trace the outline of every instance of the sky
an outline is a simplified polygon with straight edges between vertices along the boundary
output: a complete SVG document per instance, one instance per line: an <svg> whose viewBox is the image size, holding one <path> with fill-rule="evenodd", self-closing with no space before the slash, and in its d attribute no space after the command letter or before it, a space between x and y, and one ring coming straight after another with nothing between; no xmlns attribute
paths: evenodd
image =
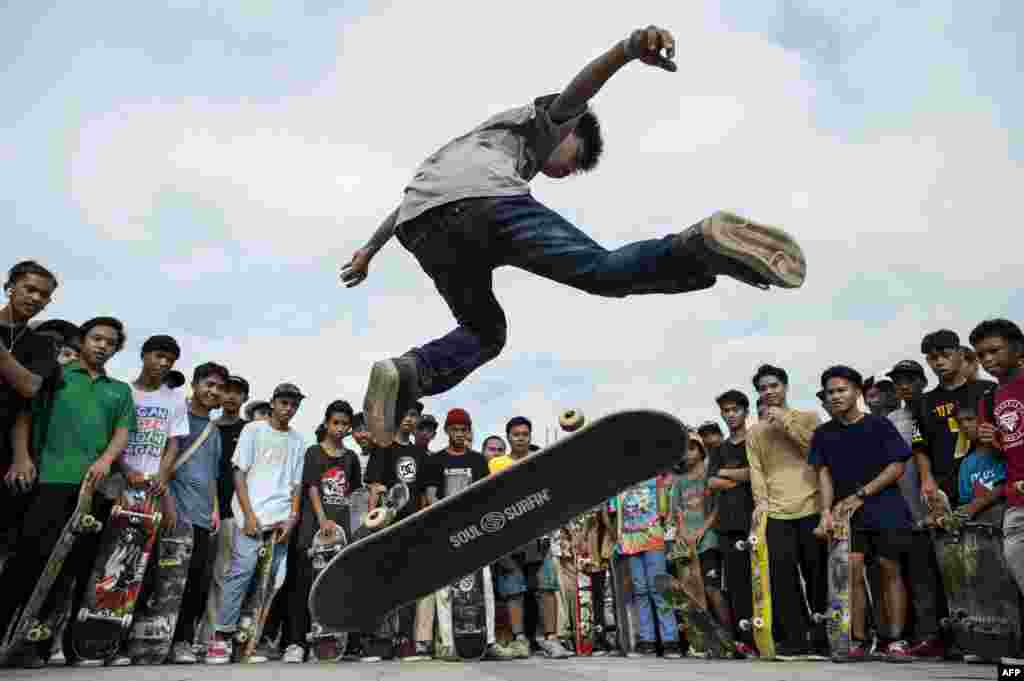
<svg viewBox="0 0 1024 681"><path fill-rule="evenodd" d="M1018 280L1024 236L1015 195L1024 185L1024 58L1021 51L1024 5L1010 0L833 3L804 0L663 3L519 2L513 7L484 2L175 1L162 3L7 3L0 11L0 239L5 269L20 259L37 259L56 272L61 286L43 318L119 317L127 326L127 345L107 368L125 381L138 375L140 346L150 334L171 333L184 348L177 367L187 375L201 362L216 361L251 381L254 398L267 398L280 381L296 382L308 397L292 424L310 438L329 401L346 398L360 411L370 364L449 332L455 321L412 256L394 241L377 255L365 284L348 290L338 284L338 270L397 204L417 165L440 146L496 113L562 89L583 66L637 27L655 23L673 32L678 42L676 74L632 63L616 75L592 102L607 141L603 162L592 174L556 181L537 177L533 195L609 248L680 231L722 208L784 228L800 240L809 263L805 287L764 292L724 278L710 291L604 300L508 267L495 272L495 289L511 323L506 350L455 389L424 401L440 421L453 406L472 414L477 445L516 414L534 420L534 439L543 445L563 408L576 407L592 418L626 407L664 409L691 423L718 417L713 397L733 386L754 397L750 379L761 362L789 370L791 405L813 409L821 370L840 362L877 375L905 357L923 361L918 346L925 332L948 326L965 338L976 323L989 316L1024 318L1024 293Z"/></svg>

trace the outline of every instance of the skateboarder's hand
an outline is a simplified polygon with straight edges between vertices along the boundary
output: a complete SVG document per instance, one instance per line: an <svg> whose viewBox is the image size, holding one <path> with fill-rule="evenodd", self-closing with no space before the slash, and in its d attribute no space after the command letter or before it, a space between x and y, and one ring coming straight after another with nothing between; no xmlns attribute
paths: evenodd
<svg viewBox="0 0 1024 681"><path fill-rule="evenodd" d="M4 478L5 484L15 493L23 493L28 491L34 483L37 473L36 468L32 460L27 458L23 460L19 457L10 467Z"/></svg>
<svg viewBox="0 0 1024 681"><path fill-rule="evenodd" d="M246 515L244 527L243 531L246 536L253 537L257 536L259 534L260 528L258 520L254 514L250 512L250 513Z"/></svg>
<svg viewBox="0 0 1024 681"><path fill-rule="evenodd" d="M825 510L821 515L820 521L818 526L814 531L815 536L821 539L826 539L833 532L833 519L832 514L829 510Z"/></svg>
<svg viewBox="0 0 1024 681"><path fill-rule="evenodd" d="M337 533L338 527L336 523L331 519L325 518L320 524L320 534L325 540L329 540Z"/></svg>
<svg viewBox="0 0 1024 681"><path fill-rule="evenodd" d="M368 268L373 255L369 250L362 248L355 252L350 261L342 267L340 276L346 287L350 288L358 285L364 281L368 276Z"/></svg>
<svg viewBox="0 0 1024 681"><path fill-rule="evenodd" d="M165 506L162 510L162 515L161 526L164 530L169 531L173 530L177 524L177 516L175 504L173 502Z"/></svg>
<svg viewBox="0 0 1024 681"><path fill-rule="evenodd" d="M673 60L675 56L675 43L670 31L651 25L646 28L634 30L624 42L624 47L627 57L631 59L638 59L646 64L658 67L671 72L676 72L677 66Z"/></svg>
<svg viewBox="0 0 1024 681"><path fill-rule="evenodd" d="M219 510L213 510L211 518L211 534L217 534L220 528L221 520Z"/></svg>
<svg viewBox="0 0 1024 681"><path fill-rule="evenodd" d="M774 406L766 408L766 419L768 423L774 426L781 427L783 423L783 418L785 414L785 410L780 407Z"/></svg>
<svg viewBox="0 0 1024 681"><path fill-rule="evenodd" d="M85 483L97 484L109 476L110 472L111 464L105 457L101 457L93 464L89 468L86 473L85 478Z"/></svg>
<svg viewBox="0 0 1024 681"><path fill-rule="evenodd" d="M278 528L274 531L273 540L275 544L287 544L291 529L291 527L287 525Z"/></svg>

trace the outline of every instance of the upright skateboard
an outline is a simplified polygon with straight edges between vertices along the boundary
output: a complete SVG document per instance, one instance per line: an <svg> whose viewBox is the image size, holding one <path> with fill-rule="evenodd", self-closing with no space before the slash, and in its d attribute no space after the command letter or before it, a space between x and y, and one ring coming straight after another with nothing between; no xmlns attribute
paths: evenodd
<svg viewBox="0 0 1024 681"><path fill-rule="evenodd" d="M379 617L455 581L555 529L622 490L669 469L685 446L686 427L670 414L640 410L615 413L598 420L550 446L377 533L361 538L344 549L315 581L309 600L311 611L323 624L350 631L373 626ZM372 590L364 586L374 580L390 585L386 591Z"/></svg>
<svg viewBox="0 0 1024 681"><path fill-rule="evenodd" d="M80 534L100 532L103 525L91 514L94 490L93 485L83 484L80 489L76 508L66 523L26 604L13 619L0 646L0 667L4 666L16 655L24 653L29 646L51 638L54 632L39 616L52 587L60 575L65 562ZM55 608L62 609L64 603L58 603Z"/></svg>
<svg viewBox="0 0 1024 681"><path fill-rule="evenodd" d="M76 656L86 662L101 663L113 657L130 630L136 602L142 587L148 564L160 526L161 514L158 509L159 500L148 485L143 489L126 489L121 497L128 506L115 505L111 512L85 593L84 600L71 625L71 645Z"/></svg>
<svg viewBox="0 0 1024 681"><path fill-rule="evenodd" d="M194 536L192 525L180 518L177 524L172 530L162 532L156 546L156 565L152 572L153 586L148 595L137 607L126 653L135 664L162 664L170 652L183 597L193 550Z"/></svg>
<svg viewBox="0 0 1024 681"><path fill-rule="evenodd" d="M380 505L365 514L363 521L355 530L353 534L353 541L357 541L387 527L393 523L399 512L411 501L411 493L406 483L398 483L390 488L384 496Z"/></svg>
<svg viewBox="0 0 1024 681"><path fill-rule="evenodd" d="M311 630L306 639L314 649L317 661L336 661L344 655L348 640L348 634L323 627L318 621L313 620L311 624ZM314 578L320 574L329 562L335 556L342 550L347 543L345 531L339 525L332 536L324 537L320 531L315 532L312 543L306 554L311 558Z"/></svg>
<svg viewBox="0 0 1024 681"><path fill-rule="evenodd" d="M714 618L709 609L699 556L692 545L682 540L677 540L674 547L674 563L676 567L676 577L666 574L655 577L655 588L664 594L669 605L680 609L690 645L699 650L704 650L710 659L732 659L737 649L732 635Z"/></svg>
<svg viewBox="0 0 1024 681"><path fill-rule="evenodd" d="M632 589L625 558L618 556L614 556L611 561L609 573L609 581L614 604L616 625L615 632L618 649L622 656L627 656L636 650L636 636L638 621L638 614L633 604L631 595Z"/></svg>
<svg viewBox="0 0 1024 681"><path fill-rule="evenodd" d="M752 529L752 533L746 542L736 548L750 550L752 580L753 612L752 620L740 620L739 625L743 631L752 631L760 660L775 660L775 648L772 630L772 597L766 531L768 518L766 512L760 516L758 525Z"/></svg>
<svg viewBox="0 0 1024 681"><path fill-rule="evenodd" d="M453 648L456 657L466 660L481 659L486 651L487 635L483 569L478 569L464 576L450 585L438 591L438 628L443 648ZM457 494L472 484L470 469L453 469L445 472L444 489L446 498ZM445 657L447 651L441 651L440 657Z"/></svg>
<svg viewBox="0 0 1024 681"><path fill-rule="evenodd" d="M238 628L235 636L236 644L233 650L233 656L237 662L248 663L253 655L261 633L262 625L272 605L273 559L275 548L275 529L262 530L261 539L253 581L253 586L249 589L241 606Z"/></svg>
<svg viewBox="0 0 1024 681"><path fill-rule="evenodd" d="M827 572L828 584L828 610L824 613L815 613L811 618L816 622L825 621L832 659L838 661L848 660L851 644L850 587L851 582L849 557L851 535L850 514L843 514L836 517L829 543Z"/></svg>
<svg viewBox="0 0 1024 681"><path fill-rule="evenodd" d="M575 635L575 647L577 655L589 656L593 654L594 649L593 634L594 636L593 626L594 610L592 580L590 575L583 571L584 563L577 555L576 560L576 582L575 623L574 631Z"/></svg>

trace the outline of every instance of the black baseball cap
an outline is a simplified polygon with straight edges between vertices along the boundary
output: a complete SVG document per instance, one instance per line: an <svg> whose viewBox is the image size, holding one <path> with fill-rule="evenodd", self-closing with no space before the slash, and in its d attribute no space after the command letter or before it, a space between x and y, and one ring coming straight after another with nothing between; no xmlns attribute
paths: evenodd
<svg viewBox="0 0 1024 681"><path fill-rule="evenodd" d="M225 384L238 386L244 394L248 395L250 391L250 384L243 378L236 375L230 375Z"/></svg>
<svg viewBox="0 0 1024 681"><path fill-rule="evenodd" d="M922 339L921 346L921 353L926 355L931 352L949 349L958 350L961 348L960 338L956 332L948 329L942 329L928 334Z"/></svg>
<svg viewBox="0 0 1024 681"><path fill-rule="evenodd" d="M247 420L253 420L255 411L260 410L264 410L269 411L271 408L270 403L266 401L255 401L249 403L244 409Z"/></svg>
<svg viewBox="0 0 1024 681"><path fill-rule="evenodd" d="M899 375L912 375L924 379L927 383L927 377L923 366L919 363L913 360L903 360L895 364L895 366L885 375L891 378L894 378Z"/></svg>
<svg viewBox="0 0 1024 681"><path fill-rule="evenodd" d="M295 397L301 400L305 398L300 389L295 384L289 383L282 383L275 388L271 399L275 399L279 397Z"/></svg>

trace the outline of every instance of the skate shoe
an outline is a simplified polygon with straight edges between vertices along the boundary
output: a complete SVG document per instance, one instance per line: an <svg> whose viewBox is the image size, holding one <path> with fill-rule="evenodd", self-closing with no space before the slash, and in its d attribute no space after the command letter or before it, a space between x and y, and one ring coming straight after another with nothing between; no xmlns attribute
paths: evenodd
<svg viewBox="0 0 1024 681"><path fill-rule="evenodd" d="M756 223L734 214L721 211L680 233L677 238L677 249L703 260L712 273L731 277L755 287L767 289L771 286L783 288L799 288L804 282L806 274L806 261L802 250L792 237L780 229Z"/></svg>
<svg viewBox="0 0 1024 681"><path fill-rule="evenodd" d="M410 355L402 357L375 362L372 367L364 403L364 411L368 429L374 442L380 446L388 446L393 442L399 423L408 409L419 397L418 393L419 378L415 360Z"/></svg>

